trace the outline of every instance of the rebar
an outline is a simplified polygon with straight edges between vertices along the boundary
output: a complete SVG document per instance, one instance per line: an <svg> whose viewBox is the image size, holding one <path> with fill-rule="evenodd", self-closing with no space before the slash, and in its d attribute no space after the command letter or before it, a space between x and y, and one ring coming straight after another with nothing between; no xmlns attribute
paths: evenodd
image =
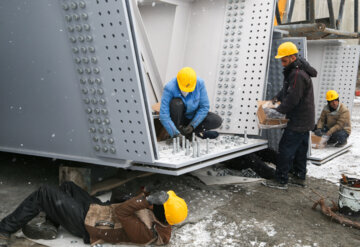
<svg viewBox="0 0 360 247"><path fill-rule="evenodd" d="M186 151L185 155L189 155L190 153L190 141L188 140L186 140Z"/></svg>
<svg viewBox="0 0 360 247"><path fill-rule="evenodd" d="M244 130L244 144L247 144L248 142L247 132L248 131Z"/></svg>
<svg viewBox="0 0 360 247"><path fill-rule="evenodd" d="M185 136L182 136L182 150L185 150L185 146L186 142L185 144L186 141Z"/></svg>
<svg viewBox="0 0 360 247"><path fill-rule="evenodd" d="M194 142L192 142L193 149L193 153L192 157L195 158L197 153L196 152L196 143Z"/></svg>
<svg viewBox="0 0 360 247"><path fill-rule="evenodd" d="M206 141L206 154L210 153L209 152L209 138L207 138Z"/></svg>
<svg viewBox="0 0 360 247"><path fill-rule="evenodd" d="M177 137L176 140L176 148L177 152L180 152L180 137Z"/></svg>
<svg viewBox="0 0 360 247"><path fill-rule="evenodd" d="M176 138L171 139L173 140L173 152L171 153L175 154L176 152Z"/></svg>
<svg viewBox="0 0 360 247"><path fill-rule="evenodd" d="M200 143L197 139L196 143L197 149L197 157L200 157Z"/></svg>

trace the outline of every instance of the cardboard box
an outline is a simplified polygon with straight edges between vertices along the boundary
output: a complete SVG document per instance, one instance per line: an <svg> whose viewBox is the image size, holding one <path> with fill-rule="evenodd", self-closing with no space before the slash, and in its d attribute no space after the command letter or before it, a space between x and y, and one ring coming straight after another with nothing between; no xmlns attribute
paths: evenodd
<svg viewBox="0 0 360 247"><path fill-rule="evenodd" d="M326 147L326 142L327 140L320 136L318 136L311 132L311 147L317 149L321 149Z"/></svg>
<svg viewBox="0 0 360 247"><path fill-rule="evenodd" d="M277 107L276 104L280 105L279 104L281 103L276 103L274 106L271 101L258 101L258 108L257 115L260 129L280 128L285 128L289 120L284 117L285 118L275 119L267 118L263 106L265 104L271 105L267 108L275 108Z"/></svg>

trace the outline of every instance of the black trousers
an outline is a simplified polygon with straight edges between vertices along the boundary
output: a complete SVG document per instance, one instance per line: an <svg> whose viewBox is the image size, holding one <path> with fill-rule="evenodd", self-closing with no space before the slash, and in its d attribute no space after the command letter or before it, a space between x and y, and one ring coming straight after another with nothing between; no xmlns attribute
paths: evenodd
<svg viewBox="0 0 360 247"><path fill-rule="evenodd" d="M183 102L180 98L175 98L171 100L170 105L170 116L175 125L178 130L182 130L182 127L186 126L190 123L192 119L187 119L185 116L185 110L186 112L185 106ZM204 131L218 128L221 126L222 122L223 121L221 117L214 113L210 112L208 112L208 114L202 122L194 129L195 133L203 132Z"/></svg>
<svg viewBox="0 0 360 247"><path fill-rule="evenodd" d="M46 217L57 225L60 225L75 236L83 238L85 243L89 243L89 236L85 228L84 221L90 204L108 204L106 203L102 203L98 198L90 196L87 192L83 190L72 182L65 182L59 187L53 187L46 185L41 186L40 188L28 196L15 210L15 211L3 219L0 223L0 232L13 233L17 231L40 213L41 211L46 213Z"/></svg>
<svg viewBox="0 0 360 247"><path fill-rule="evenodd" d="M307 154L309 142L309 132L298 132L287 129L285 129L279 144L279 150L277 158L276 170L275 175L277 180L281 183L288 183L288 174L290 170L296 176L301 179L305 179L306 177Z"/></svg>

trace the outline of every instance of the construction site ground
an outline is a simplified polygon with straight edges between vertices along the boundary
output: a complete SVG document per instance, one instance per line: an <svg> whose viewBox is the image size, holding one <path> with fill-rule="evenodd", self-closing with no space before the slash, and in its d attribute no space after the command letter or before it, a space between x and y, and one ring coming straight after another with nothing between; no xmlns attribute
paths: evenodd
<svg viewBox="0 0 360 247"><path fill-rule="evenodd" d="M308 188L290 187L288 191L284 191L267 188L258 183L254 183L242 185L206 186L195 177L188 175L176 177L155 174L148 177L132 181L130 186L140 186L147 183L153 184L156 188L173 189L189 203L189 217L185 223L174 227L173 235L169 246L329 246L360 246L360 230L348 228L331 221L318 210L311 210L313 203L309 198L320 199L312 190L337 202L338 195L338 186L322 179L307 178ZM58 180L58 161L19 155L1 153L0 194L0 217L2 218L13 210L18 204L23 199L40 185L44 183L56 185ZM17 234L12 237L12 246L44 246L22 238ZM74 243L81 244L81 239L74 238L74 242L65 242L63 246L70 246ZM48 246L60 246L52 245L50 240Z"/></svg>

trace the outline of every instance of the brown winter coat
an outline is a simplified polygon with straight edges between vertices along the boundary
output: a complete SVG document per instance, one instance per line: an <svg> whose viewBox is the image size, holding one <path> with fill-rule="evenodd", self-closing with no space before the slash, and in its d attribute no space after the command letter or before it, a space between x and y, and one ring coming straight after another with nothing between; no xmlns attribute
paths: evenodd
<svg viewBox="0 0 360 247"><path fill-rule="evenodd" d="M171 235L171 226L160 223L156 218L152 210L148 209L150 206L143 194L122 203L115 204L104 206L95 204L91 204L85 219L85 226L90 236L90 241L91 245L105 242L114 244L127 243L139 244L143 245L151 243L159 245L166 244L169 242Z"/></svg>
<svg viewBox="0 0 360 247"><path fill-rule="evenodd" d="M326 126L329 129L328 134L332 135L333 133L342 129L344 129L350 136L351 130L351 128L350 113L348 109L344 104L340 102L338 108L334 111L331 112L328 105L326 105L323 109L320 117L317 123L317 128L321 129Z"/></svg>

